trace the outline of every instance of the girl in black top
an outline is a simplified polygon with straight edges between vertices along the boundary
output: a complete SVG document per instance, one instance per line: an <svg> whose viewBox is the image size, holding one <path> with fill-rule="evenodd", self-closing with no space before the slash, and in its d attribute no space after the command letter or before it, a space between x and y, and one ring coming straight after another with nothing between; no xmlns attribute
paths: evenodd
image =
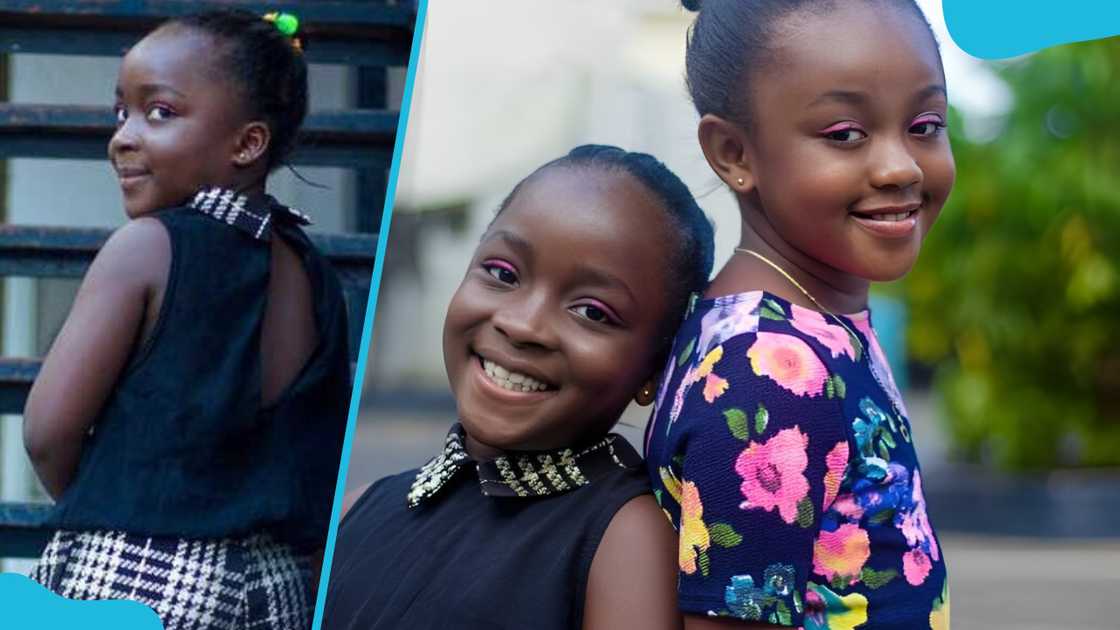
<svg viewBox="0 0 1120 630"><path fill-rule="evenodd" d="M608 432L632 398L647 404L653 399L657 371L692 293L705 287L712 260L712 229L685 185L653 157L604 146L584 146L538 169L514 188L485 233L447 312L443 334L444 358L459 417L441 453L422 468L381 480L361 493L340 524L324 617L324 629L529 628L674 628L680 624L675 598L676 538L641 477L639 456L622 438Z"/></svg>
<svg viewBox="0 0 1120 630"><path fill-rule="evenodd" d="M25 407L24 442L41 481L57 502L49 521L57 530L32 577L67 598L133 598L154 608L167 628L302 628L311 624L311 560L325 538L350 390L345 309L338 279L301 230L306 218L264 194L267 175L287 156L307 108L306 67L288 15L263 19L247 12L220 12L171 20L144 38L123 58L116 90L117 129L107 151L119 179L129 222L114 233L91 264L66 322L46 358Z"/></svg>

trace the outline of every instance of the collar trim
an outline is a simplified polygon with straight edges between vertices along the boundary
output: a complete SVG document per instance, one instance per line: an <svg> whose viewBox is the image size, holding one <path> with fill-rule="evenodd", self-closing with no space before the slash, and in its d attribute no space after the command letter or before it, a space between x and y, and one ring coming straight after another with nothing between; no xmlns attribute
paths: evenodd
<svg viewBox="0 0 1120 630"><path fill-rule="evenodd" d="M445 441L444 450L421 468L414 480L407 497L408 508L414 508L434 497L461 470L474 463L482 494L493 497L540 497L564 493L589 484L614 470L636 468L641 465L641 458L625 439L617 434L609 434L597 442L578 450L567 448L533 452L511 451L493 460L475 463L466 452L464 444L465 434L461 425L457 423L451 428Z"/></svg>
<svg viewBox="0 0 1120 630"><path fill-rule="evenodd" d="M200 190L187 205L204 214L241 230L256 239L266 241L270 239L271 224L273 220L286 220L302 225L312 224L310 218L301 212L284 206L268 195L248 195L220 187L213 187Z"/></svg>

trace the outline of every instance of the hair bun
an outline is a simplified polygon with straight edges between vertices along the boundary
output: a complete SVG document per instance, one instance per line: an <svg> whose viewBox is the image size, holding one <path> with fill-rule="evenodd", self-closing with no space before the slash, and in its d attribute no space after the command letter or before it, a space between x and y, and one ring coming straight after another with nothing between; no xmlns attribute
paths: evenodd
<svg viewBox="0 0 1120 630"><path fill-rule="evenodd" d="M698 12L701 10L702 0L681 0L681 3L684 8L689 11Z"/></svg>

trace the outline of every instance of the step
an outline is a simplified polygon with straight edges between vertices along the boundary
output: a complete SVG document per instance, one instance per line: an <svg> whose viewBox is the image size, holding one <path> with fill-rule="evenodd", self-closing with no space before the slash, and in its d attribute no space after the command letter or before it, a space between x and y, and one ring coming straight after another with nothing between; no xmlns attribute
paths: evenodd
<svg viewBox="0 0 1120 630"><path fill-rule="evenodd" d="M0 5L0 52L120 56L145 33L166 18L198 12L206 8L239 7L261 14L271 11L289 11L299 16L308 44L306 54L309 62L377 66L403 66L407 64L415 16L414 10L405 3L390 5L383 2L322 0L314 2L297 0L196 2L187 0L9 0Z"/></svg>
<svg viewBox="0 0 1120 630"><path fill-rule="evenodd" d="M112 232L109 228L79 228L0 224L0 276L45 277L81 277L96 253ZM376 235L308 232L308 236L318 249L330 260L347 291L368 291L376 250Z"/></svg>
<svg viewBox="0 0 1120 630"><path fill-rule="evenodd" d="M115 120L110 107L62 105L44 105L0 103L0 158L27 157L105 160L108 142L115 129ZM296 148L290 161L297 165L388 168L391 161L398 116L397 111L353 109L320 111L309 114L301 130Z"/></svg>
<svg viewBox="0 0 1120 630"><path fill-rule="evenodd" d="M108 228L74 228L0 224L0 276L78 278L82 276L98 250L112 232ZM357 356L360 343L376 250L376 235L308 232L308 236L312 242L330 261L339 278L346 296L349 329L348 340L352 359Z"/></svg>
<svg viewBox="0 0 1120 630"><path fill-rule="evenodd" d="M50 510L50 504L42 503L22 503L0 502L0 557L37 558L51 537L52 531L42 524Z"/></svg>

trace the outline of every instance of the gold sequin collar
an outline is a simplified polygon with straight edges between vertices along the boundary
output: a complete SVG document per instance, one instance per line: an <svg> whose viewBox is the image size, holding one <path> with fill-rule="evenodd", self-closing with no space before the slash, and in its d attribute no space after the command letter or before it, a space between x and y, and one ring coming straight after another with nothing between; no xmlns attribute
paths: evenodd
<svg viewBox="0 0 1120 630"><path fill-rule="evenodd" d="M563 493L588 484L614 470L640 467L642 460L638 454L622 436L613 433L590 445L580 448L566 448L547 451L510 451L495 460L476 462L467 454L464 444L465 435L461 424L456 423L448 433L443 451L422 467L413 482L407 497L408 507L413 508L436 495L458 472L472 464L476 469L482 494L493 497L539 497Z"/></svg>

